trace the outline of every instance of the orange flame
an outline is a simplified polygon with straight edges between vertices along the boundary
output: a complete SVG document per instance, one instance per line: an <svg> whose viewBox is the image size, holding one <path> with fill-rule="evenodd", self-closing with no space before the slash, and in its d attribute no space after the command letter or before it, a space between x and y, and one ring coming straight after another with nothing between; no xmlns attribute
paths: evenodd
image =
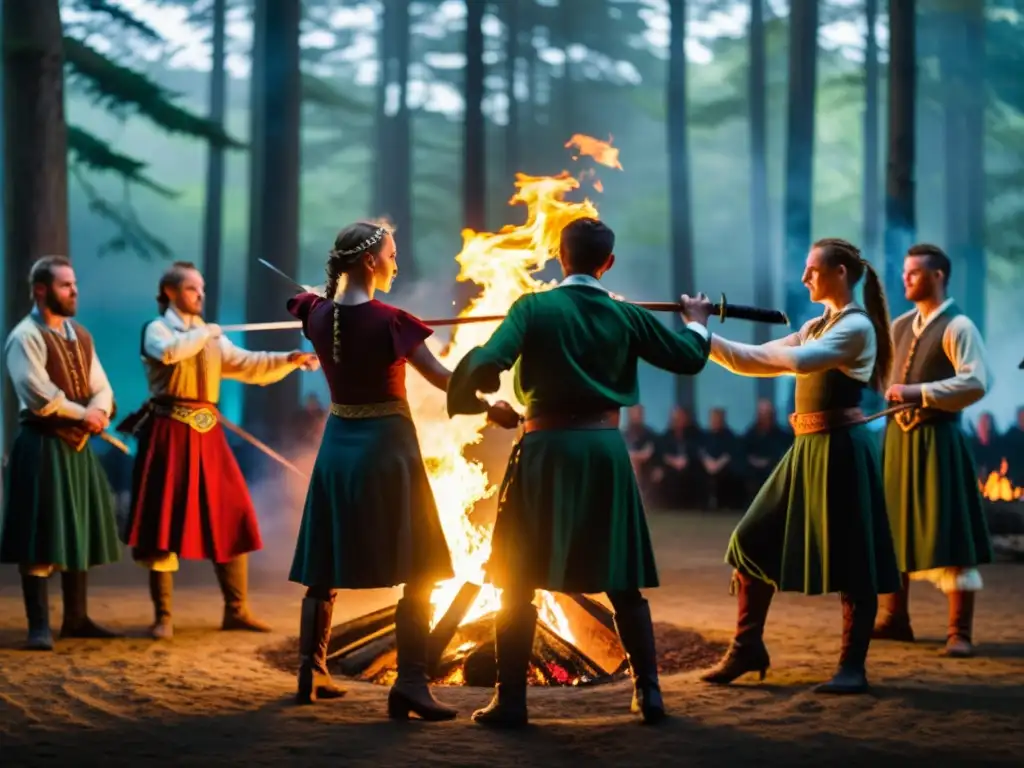
<svg viewBox="0 0 1024 768"><path fill-rule="evenodd" d="M1024 488L1014 486L1007 475L1008 467L1005 457L1001 462L1000 470L991 472L984 483L979 478L979 489L984 498L991 501L1011 501L1024 498Z"/></svg>
<svg viewBox="0 0 1024 768"><path fill-rule="evenodd" d="M576 146L581 156L590 156L598 163L609 167L624 170L619 161L619 149L612 146L610 142L605 142L595 138L581 134L574 134L564 146L568 148Z"/></svg>
<svg viewBox="0 0 1024 768"><path fill-rule="evenodd" d="M491 525L481 525L469 518L476 503L493 495L498 488L479 462L467 460L463 450L479 441L486 422L483 416L447 418L444 394L429 386L418 376L409 376L409 398L416 421L422 451L457 577L437 586L432 596L434 625L443 616L463 583L484 584L484 567L490 555ZM456 258L461 267L457 280L475 282L482 291L459 316L502 315L521 294L554 288L554 282L545 284L532 277L557 255L561 230L574 219L599 216L591 201L567 202L565 196L580 186L577 180L565 172L557 176L533 177L517 173L511 205L526 205L527 217L525 224L504 226L498 233L463 231L463 248ZM497 323L481 323L455 327L448 346L432 339L428 341L441 361L452 367L466 354L489 338ZM570 643L574 640L568 619L549 593L539 592L538 599L539 618ZM500 607L499 590L486 584L462 623L473 621ZM511 374L505 375L496 397L515 402ZM608 146L590 137L573 136L583 147Z"/></svg>

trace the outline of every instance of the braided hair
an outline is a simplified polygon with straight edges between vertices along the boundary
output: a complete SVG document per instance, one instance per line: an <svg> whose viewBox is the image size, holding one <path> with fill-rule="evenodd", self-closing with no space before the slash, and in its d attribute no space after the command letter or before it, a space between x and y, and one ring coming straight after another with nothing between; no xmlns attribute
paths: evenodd
<svg viewBox="0 0 1024 768"><path fill-rule="evenodd" d="M326 267L326 298L332 301L336 295L341 276L347 274L360 264L364 254L378 255L382 249L387 235L391 233L391 228L384 222L360 221L348 226L341 230L336 237L333 249L329 252ZM333 337L333 360L339 363L340 353L339 308L335 303L334 308Z"/></svg>
<svg viewBox="0 0 1024 768"><path fill-rule="evenodd" d="M878 391L883 391L889 379L894 357L888 303L878 274L869 262L862 257L859 249L848 241L836 238L825 238L815 242L812 247L820 250L823 261L830 267L844 266L846 270L848 283L851 288L864 279L863 297L865 310L874 328L876 335L876 357L869 384Z"/></svg>

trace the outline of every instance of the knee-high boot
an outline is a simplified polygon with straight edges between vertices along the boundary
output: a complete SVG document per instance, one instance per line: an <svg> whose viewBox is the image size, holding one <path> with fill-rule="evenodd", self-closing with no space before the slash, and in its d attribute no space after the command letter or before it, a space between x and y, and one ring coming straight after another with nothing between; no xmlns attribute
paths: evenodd
<svg viewBox="0 0 1024 768"><path fill-rule="evenodd" d="M87 571L63 571L61 575L61 579L64 614L60 634L61 638L113 638L119 635L98 625L88 616L87 599Z"/></svg>
<svg viewBox="0 0 1024 768"><path fill-rule="evenodd" d="M171 639L173 635L172 612L173 582L173 574L169 572L160 572L151 570L149 574L149 585L151 598L154 608L154 621L149 630L150 635L155 639Z"/></svg>
<svg viewBox="0 0 1024 768"><path fill-rule="evenodd" d="M903 642L914 642L915 638L912 628L908 609L909 603L909 589L910 581L909 574L903 573L901 583L901 589L893 594L879 596L879 613L872 635L873 639L889 640Z"/></svg>
<svg viewBox="0 0 1024 768"><path fill-rule="evenodd" d="M26 645L27 650L53 650L54 643L50 625L48 593L48 583L47 578L22 574L21 578L22 588L28 626L28 633Z"/></svg>
<svg viewBox="0 0 1024 768"><path fill-rule="evenodd" d="M298 674L297 701L302 704L311 704L320 698L329 699L343 697L348 690L334 683L327 667L327 651L331 635L334 597L333 593L330 600L323 600L307 597L302 601L300 627L300 666Z"/></svg>
<svg viewBox="0 0 1024 768"><path fill-rule="evenodd" d="M394 719L407 719L410 713L414 713L424 720L438 721L455 719L457 710L442 703L435 699L430 689L427 668L427 653L431 607L428 600L403 597L396 606L395 625L397 645L398 677L388 696L388 717Z"/></svg>
<svg viewBox="0 0 1024 768"><path fill-rule="evenodd" d="M878 610L878 600L876 595L855 598L845 593L841 595L843 613L843 632L841 652L838 669L831 680L817 686L814 690L819 693L842 694L857 694L864 693L869 689L865 663L872 635L872 630Z"/></svg>
<svg viewBox="0 0 1024 768"><path fill-rule="evenodd" d="M474 713L471 719L480 724L501 727L523 727L528 723L527 696L527 671L532 652L537 619L537 608L528 602L525 606L499 610L495 622L495 645L497 668L497 682L494 696L488 706Z"/></svg>
<svg viewBox="0 0 1024 768"><path fill-rule="evenodd" d="M949 620L946 645L943 651L943 655L955 658L967 658L973 656L972 633L975 598L975 591L955 591L948 594L949 608Z"/></svg>
<svg viewBox="0 0 1024 768"><path fill-rule="evenodd" d="M615 626L629 662L634 688L631 710L634 714L641 714L645 724L652 724L663 720L666 715L658 676L656 647L652 620L648 601L643 598L640 602L616 611L614 618Z"/></svg>
<svg viewBox="0 0 1024 768"><path fill-rule="evenodd" d="M247 600L248 586L247 555L241 555L225 563L215 563L215 569L224 599L224 614L221 630L232 630L262 632L273 632L272 627L252 616Z"/></svg>
<svg viewBox="0 0 1024 768"><path fill-rule="evenodd" d="M733 576L737 594L738 613L736 635L724 657L719 663L701 676L701 681L717 684L729 684L748 672L758 672L762 681L770 665L770 658L763 640L764 628L775 588L770 584L737 571Z"/></svg>

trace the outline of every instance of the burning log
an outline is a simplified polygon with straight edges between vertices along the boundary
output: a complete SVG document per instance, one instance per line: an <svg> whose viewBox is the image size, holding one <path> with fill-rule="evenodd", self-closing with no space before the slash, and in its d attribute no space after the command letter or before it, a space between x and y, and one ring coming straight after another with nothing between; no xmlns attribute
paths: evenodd
<svg viewBox="0 0 1024 768"><path fill-rule="evenodd" d="M992 471L984 482L979 481L980 491L985 501L987 522L995 553L1008 556L1015 560L1024 560L1024 489L1014 485L1008 476L1008 465L1004 458L998 472Z"/></svg>

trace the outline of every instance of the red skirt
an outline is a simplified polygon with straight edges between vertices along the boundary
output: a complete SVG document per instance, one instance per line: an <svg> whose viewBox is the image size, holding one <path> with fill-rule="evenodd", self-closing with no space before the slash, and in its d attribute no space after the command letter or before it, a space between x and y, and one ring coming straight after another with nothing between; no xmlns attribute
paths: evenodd
<svg viewBox="0 0 1024 768"><path fill-rule="evenodd" d="M222 563L240 555L262 549L262 543L255 510L244 478L219 424L208 432L200 433L188 425L168 417L153 414L141 438L133 474L131 507L126 529L125 543L134 549L134 558L142 560L165 553L174 553L181 559L206 560Z"/></svg>

